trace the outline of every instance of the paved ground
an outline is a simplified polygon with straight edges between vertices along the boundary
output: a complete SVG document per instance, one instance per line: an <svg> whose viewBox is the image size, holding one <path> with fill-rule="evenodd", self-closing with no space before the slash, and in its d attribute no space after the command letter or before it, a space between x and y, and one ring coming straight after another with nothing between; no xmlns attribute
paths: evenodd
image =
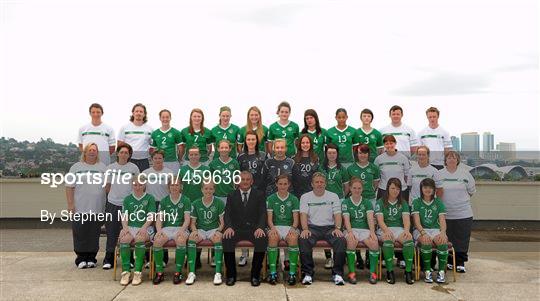
<svg viewBox="0 0 540 301"><path fill-rule="evenodd" d="M123 287L112 280L112 272L100 268L89 270L77 270L73 263L74 255L69 251L71 247L71 235L69 230L0 230L0 300L129 300L143 300L151 298L193 300L311 300L494 300L537 300L540 293L540 244L537 239L525 242L491 242L484 239L475 239L472 244L471 260L467 266L468 270L467 274L459 274L457 283L451 282L444 286L419 282L411 286L406 285L402 279L402 272L398 271L398 283L392 286L382 282L376 285L369 285L365 279L366 271L361 272L362 281L358 284L338 287L329 282L330 272L322 268L323 256L321 251L316 254L318 268L314 285L307 287L299 285L292 287L281 285L271 286L265 283L257 288L252 288L247 281L249 273L249 267L239 269L239 281L235 287L215 287L211 284L212 272L205 264L199 274L198 280L191 288L183 284L174 287L169 276L166 282L156 287L147 280L139 287ZM169 274L173 267L170 263L166 270Z"/></svg>

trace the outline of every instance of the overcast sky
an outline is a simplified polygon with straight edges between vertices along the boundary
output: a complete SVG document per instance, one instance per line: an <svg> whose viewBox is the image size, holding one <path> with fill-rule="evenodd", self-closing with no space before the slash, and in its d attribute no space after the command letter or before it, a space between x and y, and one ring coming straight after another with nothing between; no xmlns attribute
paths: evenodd
<svg viewBox="0 0 540 301"><path fill-rule="evenodd" d="M100 102L105 108L104 121L118 130L129 118L131 106L139 101L148 105L150 126L159 127L158 110L168 107L173 113L173 127L182 128L187 125L189 112L194 106L205 110L208 128L216 125L219 106L232 106L234 123L244 126L247 107L257 104L263 111L263 122L268 125L276 120L275 110L279 101L286 100L292 104L292 118L302 126L303 111L311 107L318 111L324 127L334 126L334 111L340 106L349 110L349 124L359 127L359 112L366 107L375 111L374 127L382 127L388 123L388 108L395 103L404 106L404 122L418 131L427 124L424 113L427 107L436 105L442 112L440 123L453 135L471 131L495 133L495 142L516 142L518 149L539 150L539 18L538 1L509 0L505 1L399 1L248 1L242 2L220 1L30 1L0 0L0 89L2 136L31 140L50 137L59 142L75 142L78 128L89 121L88 107L91 102Z"/></svg>

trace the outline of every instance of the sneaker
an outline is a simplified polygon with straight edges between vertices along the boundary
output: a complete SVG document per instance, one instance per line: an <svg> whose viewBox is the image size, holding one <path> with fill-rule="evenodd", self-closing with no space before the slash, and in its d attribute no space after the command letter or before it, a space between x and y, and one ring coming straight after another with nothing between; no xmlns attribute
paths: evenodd
<svg viewBox="0 0 540 301"><path fill-rule="evenodd" d="M218 285L222 284L222 277L221 273L215 273L214 279L213 281L214 285Z"/></svg>
<svg viewBox="0 0 540 301"><path fill-rule="evenodd" d="M313 282L312 276L308 275L305 275L302 281L302 284L305 285L311 285Z"/></svg>
<svg viewBox="0 0 540 301"><path fill-rule="evenodd" d="M288 277L288 283L291 287L292 286L296 285L296 274L289 274Z"/></svg>
<svg viewBox="0 0 540 301"><path fill-rule="evenodd" d="M440 284L446 283L445 272L446 271L439 271L437 276L436 281L438 283L442 283Z"/></svg>
<svg viewBox="0 0 540 301"><path fill-rule="evenodd" d="M133 286L136 286L142 283L142 272L136 272L138 271L134 272L132 283Z"/></svg>
<svg viewBox="0 0 540 301"><path fill-rule="evenodd" d="M387 283L391 284L395 284L395 276L394 271L387 271L387 280L386 278Z"/></svg>
<svg viewBox="0 0 540 301"><path fill-rule="evenodd" d="M194 282L196 278L196 275L192 272L191 271L188 275L185 283L187 284L185 285L192 285Z"/></svg>
<svg viewBox="0 0 540 301"><path fill-rule="evenodd" d="M120 284L124 286L128 285L131 279L131 273L127 271L125 271L121 273L121 277Z"/></svg>
<svg viewBox="0 0 540 301"><path fill-rule="evenodd" d="M456 266L456 271L459 273L466 273L466 269L465 266L461 266L460 265Z"/></svg>
<svg viewBox="0 0 540 301"><path fill-rule="evenodd" d="M87 262L85 261L83 261L79 263L77 267L79 268L77 269L85 269L89 266L87 266Z"/></svg>
<svg viewBox="0 0 540 301"><path fill-rule="evenodd" d="M368 280L370 282L368 283L375 284L376 284L378 280L378 277L376 273L371 273Z"/></svg>
<svg viewBox="0 0 540 301"><path fill-rule="evenodd" d="M405 282L410 285L412 285L414 283L414 279L412 273L413 272L405 272Z"/></svg>
<svg viewBox="0 0 540 301"><path fill-rule="evenodd" d="M247 257L243 255L241 255L239 259L238 266L242 267L247 265Z"/></svg>
<svg viewBox="0 0 540 301"><path fill-rule="evenodd" d="M268 280L269 284L274 285L276 284L278 280L278 276L277 273L273 272L268 275Z"/></svg>
<svg viewBox="0 0 540 301"><path fill-rule="evenodd" d="M433 283L432 272L430 271L426 271L424 272L425 276L424 281L427 283Z"/></svg>
<svg viewBox="0 0 540 301"><path fill-rule="evenodd" d="M447 264L447 270L453 270L453 265L451 264Z"/></svg>
<svg viewBox="0 0 540 301"><path fill-rule="evenodd" d="M107 262L108 263L104 263L102 267L104 270L108 270L112 268L112 264Z"/></svg>
<svg viewBox="0 0 540 301"><path fill-rule="evenodd" d="M94 268L98 265L94 262L89 261L88 263L87 261L87 268Z"/></svg>
<svg viewBox="0 0 540 301"><path fill-rule="evenodd" d="M157 272L159 273L156 273L155 278L154 276L153 283L154 285L158 285L160 283L164 280L164 275L165 274Z"/></svg>
<svg viewBox="0 0 540 301"><path fill-rule="evenodd" d="M175 272L174 276L173 277L173 284L176 284L174 285L181 283L181 282L183 278L181 273L179 272Z"/></svg>
<svg viewBox="0 0 540 301"><path fill-rule="evenodd" d="M341 286L345 284L345 283L344 279L339 275L337 274L332 277L335 285Z"/></svg>
<svg viewBox="0 0 540 301"><path fill-rule="evenodd" d="M325 264L324 268L327 269L331 269L333 267L334 263L332 258L327 258L325 262Z"/></svg>
<svg viewBox="0 0 540 301"><path fill-rule="evenodd" d="M399 266L401 269L405 269L406 265L405 261L404 260L400 260L399 262Z"/></svg>
<svg viewBox="0 0 540 301"><path fill-rule="evenodd" d="M350 273L349 273L347 277L349 279L347 279L350 284L356 284L356 282L357 284L356 273L352 272Z"/></svg>

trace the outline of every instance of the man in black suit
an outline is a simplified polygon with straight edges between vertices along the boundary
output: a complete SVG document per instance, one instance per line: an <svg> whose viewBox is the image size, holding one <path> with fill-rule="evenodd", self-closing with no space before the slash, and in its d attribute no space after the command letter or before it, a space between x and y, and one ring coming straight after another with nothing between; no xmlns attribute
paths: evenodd
<svg viewBox="0 0 540 301"><path fill-rule="evenodd" d="M251 189L253 181L252 174L248 171L243 171L240 175L241 179L238 189L230 193L227 197L224 220L225 224L225 229L223 237L224 256L227 276L226 283L229 287L236 283L236 271L235 248L237 242L243 240L251 241L255 246L255 250L252 262L251 277L251 285L256 286L260 285L260 274L265 253L267 246L267 238L265 232L267 216L266 211L266 198L264 193L256 189Z"/></svg>

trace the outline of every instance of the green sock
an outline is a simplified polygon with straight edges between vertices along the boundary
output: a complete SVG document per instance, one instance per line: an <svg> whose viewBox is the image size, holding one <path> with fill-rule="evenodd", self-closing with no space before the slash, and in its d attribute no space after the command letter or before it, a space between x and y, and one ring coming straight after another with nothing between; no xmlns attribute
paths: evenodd
<svg viewBox="0 0 540 301"><path fill-rule="evenodd" d="M403 243L403 256L405 260L406 266L405 271L408 272L412 272L413 261L414 253L414 243L412 240L408 240Z"/></svg>
<svg viewBox="0 0 540 301"><path fill-rule="evenodd" d="M289 274L293 275L296 274L298 259L299 253L299 249L297 245L293 246L289 246L288 248L289 252L289 259L290 265Z"/></svg>
<svg viewBox="0 0 540 301"><path fill-rule="evenodd" d="M277 266L278 248L276 247L268 247L267 252L268 250L268 261L270 273L276 273L277 271Z"/></svg>
<svg viewBox="0 0 540 301"><path fill-rule="evenodd" d="M196 258L197 254L196 249L196 242L191 240L188 241L187 254L188 262L189 272L195 272L196 262Z"/></svg>
<svg viewBox="0 0 540 301"><path fill-rule="evenodd" d="M430 245L426 245L422 244L421 247L421 256L424 266L424 271L430 271L431 269L431 264L432 250L432 246Z"/></svg>
<svg viewBox="0 0 540 301"><path fill-rule="evenodd" d="M372 273L376 273L378 265L379 257L379 250L369 250L370 268L370 272Z"/></svg>
<svg viewBox="0 0 540 301"><path fill-rule="evenodd" d="M386 264L386 267L387 271L393 271L394 250L394 242L390 240L387 240L383 242L383 247L382 247L384 259Z"/></svg>
<svg viewBox="0 0 540 301"><path fill-rule="evenodd" d="M440 270L444 271L446 267L448 258L448 246L447 244L437 245L437 253L439 264L439 270Z"/></svg>
<svg viewBox="0 0 540 301"><path fill-rule="evenodd" d="M223 251L223 247L221 242L216 242L218 243L214 243L215 255L215 260L216 268L215 266L216 273L221 273L222 271L222 267Z"/></svg>
<svg viewBox="0 0 540 301"><path fill-rule="evenodd" d="M182 272L182 270L184 263L186 255L186 246L177 246L175 254L176 273L177 272Z"/></svg>
<svg viewBox="0 0 540 301"><path fill-rule="evenodd" d="M354 249L352 250L346 250L347 263L348 267L349 273L355 273L356 255L356 253Z"/></svg>
<svg viewBox="0 0 540 301"><path fill-rule="evenodd" d="M120 255L122 263L122 271L130 271L130 259L131 253L130 244L128 243L121 243L120 246Z"/></svg>
<svg viewBox="0 0 540 301"><path fill-rule="evenodd" d="M157 272L162 273L163 271L163 263L164 251L162 247L154 247L154 260L156 271Z"/></svg>
<svg viewBox="0 0 540 301"><path fill-rule="evenodd" d="M135 271L137 272L141 272L144 264L146 247L144 242L137 242L135 245Z"/></svg>

